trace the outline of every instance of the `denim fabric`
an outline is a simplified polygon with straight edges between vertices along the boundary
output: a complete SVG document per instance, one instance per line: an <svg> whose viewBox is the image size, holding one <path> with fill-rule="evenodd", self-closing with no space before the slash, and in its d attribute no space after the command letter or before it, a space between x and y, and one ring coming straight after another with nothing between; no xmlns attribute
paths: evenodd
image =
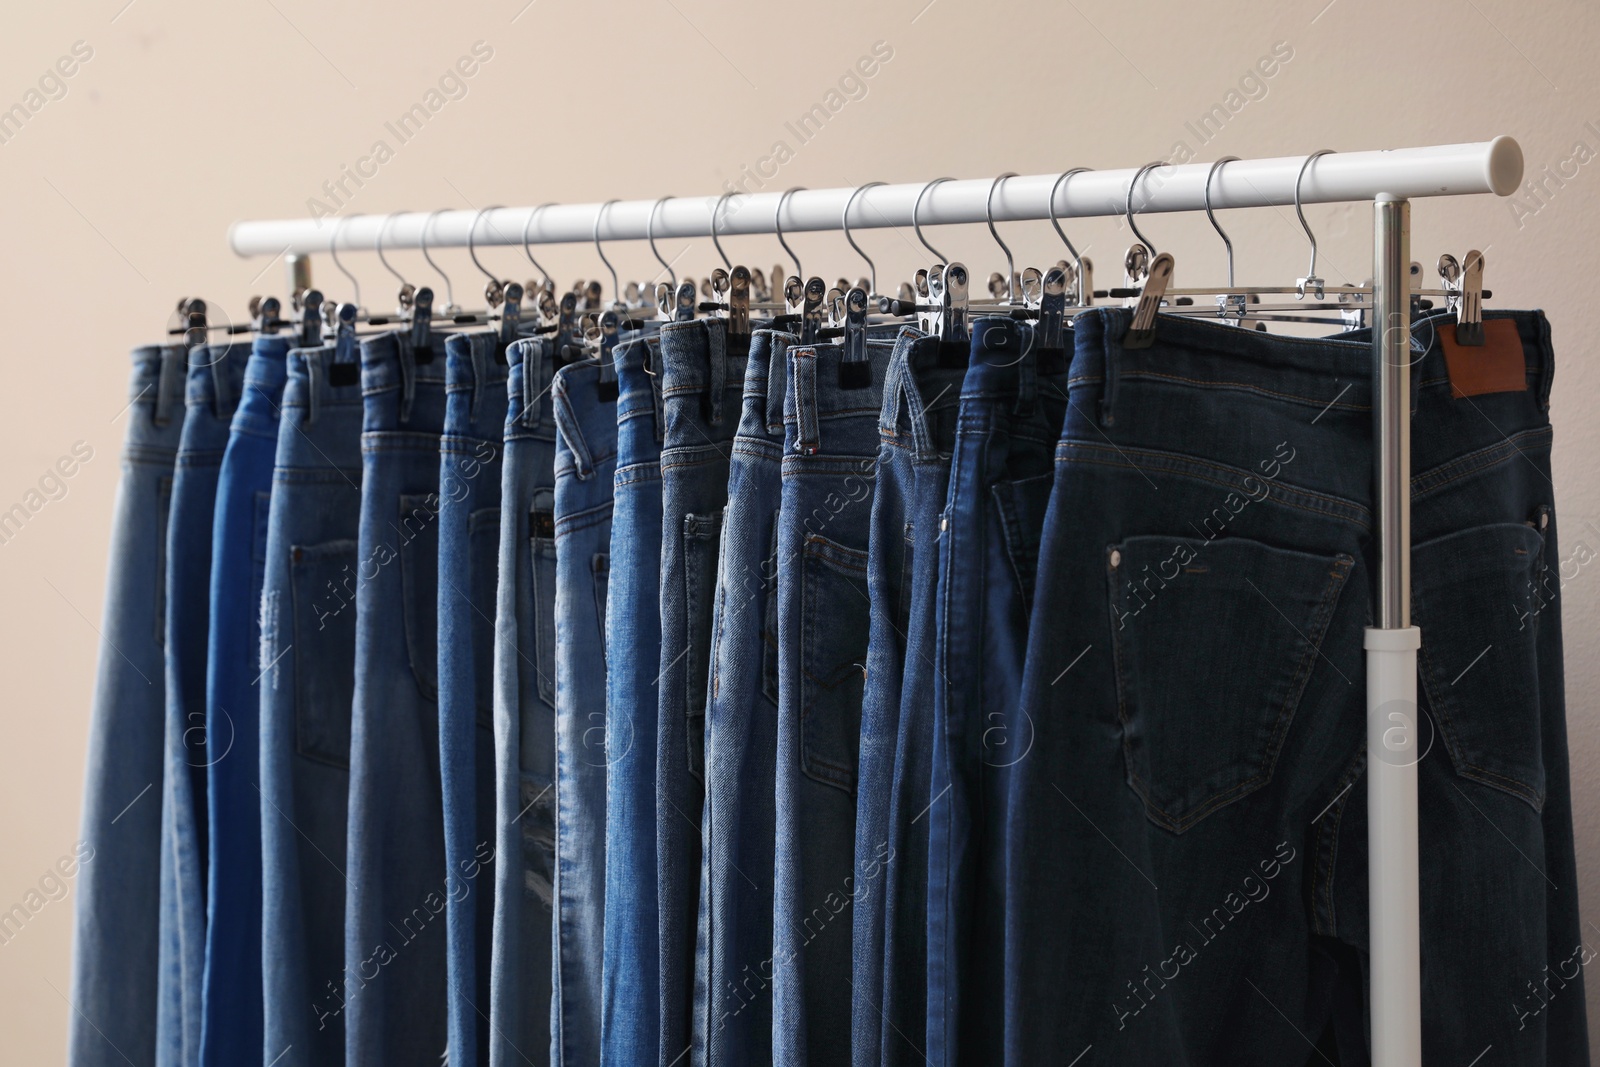
<svg viewBox="0 0 1600 1067"><path fill-rule="evenodd" d="M446 412L440 447L439 564L437 587L439 740L447 890L448 1020L450 1063L470 1066L488 1062L493 879L495 807L493 728L493 655L501 515L501 439L507 406L507 366L503 353L497 357L495 335L487 332L452 336L446 343Z"/></svg>
<svg viewBox="0 0 1600 1067"><path fill-rule="evenodd" d="M1307 1040L1333 1019L1341 1061L1364 1062L1363 977L1366 942L1364 626L1371 621L1372 546L1370 349L1363 339L1303 340L1162 317L1151 349L1122 349L1129 313L1098 310L1077 320L1069 405L1044 532L1022 707L1033 746L1011 769L1006 895L1006 1062L1020 1064L1093 1052L1104 1061L1263 1065L1305 1061ZM1437 334L1449 319L1423 319L1413 330L1413 619L1422 630L1420 776L1424 1059L1468 1063L1489 1047L1520 1062L1586 1063L1580 964L1567 965L1579 945L1556 625L1541 575L1556 555L1548 461L1549 341L1542 315L1512 315L1527 357L1527 389L1452 399Z"/></svg>
<svg viewBox="0 0 1600 1067"><path fill-rule="evenodd" d="M165 702L164 633L169 511L184 415L186 352L182 346L148 346L134 350L124 449L114 519L95 695L90 715L84 804L79 845L68 1057L74 1067L154 1062L156 1049ZM78 461L92 457L91 451L73 454Z"/></svg>
<svg viewBox="0 0 1600 1067"><path fill-rule="evenodd" d="M495 898L490 1061L494 1067L548 1063L552 1009L555 725L555 562L553 504L555 430L549 388L556 362L551 339L518 340L509 347L508 404L505 417L493 682L496 802Z"/></svg>
<svg viewBox="0 0 1600 1067"><path fill-rule="evenodd" d="M260 774L262 865L263 1062L288 1067L337 1067L344 1062L344 1006L353 976L343 973L347 818L351 716L354 685L361 466L362 395L355 356L335 360L334 345L289 351L272 479L264 582L260 608Z"/></svg>
<svg viewBox="0 0 1600 1067"><path fill-rule="evenodd" d="M856 818L856 891L853 920L852 1007L853 1059L857 1067L922 1062L926 1014L926 959L927 811L931 770L934 598L939 562L939 518L946 500L958 402L968 360L968 344L921 337L902 346L889 364L879 425L880 438L869 550L868 587L872 613L861 726Z"/></svg>
<svg viewBox="0 0 1600 1067"><path fill-rule="evenodd" d="M557 431L554 498L556 563L556 784L555 948L551 1063L563 1067L583 1067L599 1063L605 876L606 778L606 601L608 587L617 429L616 396L600 383L600 363L592 359L558 370L551 390Z"/></svg>
<svg viewBox="0 0 1600 1067"><path fill-rule="evenodd" d="M774 1062L782 1066L849 1064L851 1007L852 915L845 914L854 896L855 799L862 696L869 635L868 550L879 417L887 368L896 345L867 341L861 358L847 359L842 346L798 347L789 350L777 571L779 670L773 985Z"/></svg>
<svg viewBox="0 0 1600 1067"><path fill-rule="evenodd" d="M1579 916L1573 840L1560 624L1562 586L1593 552L1581 539L1564 553L1558 542L1550 462L1549 401L1554 363L1549 324L1541 312L1485 311L1488 329L1513 329L1523 348L1526 389L1454 398L1440 339L1455 323L1449 314L1423 319L1412 329L1417 386L1412 435L1412 609L1423 639L1419 659L1420 742L1429 749L1419 765L1421 868L1423 1054L1425 1062L1469 1062L1489 1045L1508 1062L1584 1065L1589 1063L1583 968L1596 955ZM1316 854L1332 885L1322 882L1312 926L1363 952L1367 943L1366 790L1362 780L1317 824ZM1361 1000L1348 1000L1344 1030L1361 1031ZM1366 349L1366 334L1352 335Z"/></svg>
<svg viewBox="0 0 1600 1067"><path fill-rule="evenodd" d="M933 775L928 800L929 848L927 998L927 1058L932 1064L995 1063L1001 1058L1003 1025L1004 854L1006 779L1010 766L1027 755L1028 733L1018 713L1040 534L1052 484L1054 447L1061 430L1066 400L1066 358L1061 350L1041 350L1031 329L1009 318L985 317L973 321L969 367L963 383L939 552L933 699Z"/></svg>
<svg viewBox="0 0 1600 1067"><path fill-rule="evenodd" d="M650 1065L659 1057L659 937L656 858L657 651L661 638L659 605L662 513L660 454L665 422L661 409L659 339L639 338L618 345L614 352L617 380L617 453L607 612L607 817L601 1059L606 1064Z"/></svg>
<svg viewBox="0 0 1600 1067"><path fill-rule="evenodd" d="M697 977L703 979L704 966L696 966L702 856L701 830L704 799L704 733L713 616L732 440L738 424L749 340L730 340L724 319L701 319L665 325L661 331L661 388L665 429L660 460L662 504L660 579L660 659L656 761L656 832L660 983L660 1067L675 1065L690 1046Z"/></svg>
<svg viewBox="0 0 1600 1067"><path fill-rule="evenodd" d="M166 1065L191 1065L199 1063L202 983L206 929L206 660L209 620L208 589L212 571L211 528L219 470L249 348L247 344L194 345L189 351L185 412L173 479L166 547L165 646L166 725L161 834L160 1005L158 1010L156 1063Z"/></svg>
<svg viewBox="0 0 1600 1067"><path fill-rule="evenodd" d="M361 342L364 412L362 442L363 471L359 539L360 572L356 595L356 666L351 731L345 951L345 971L354 975L347 993L346 1064L437 1065L447 1046L446 902L452 888L445 868L437 706L440 444L446 408L444 345L436 338L429 349L413 349L406 332L394 331Z"/></svg>
<svg viewBox="0 0 1600 1067"><path fill-rule="evenodd" d="M704 957L697 981L692 1063L697 1067L771 1062L771 965L773 898L769 873L774 867L777 676L775 537L781 486L783 384L793 335L758 329L753 334L743 382L743 405L731 451L713 621L704 742L703 865L697 939Z"/></svg>
<svg viewBox="0 0 1600 1067"><path fill-rule="evenodd" d="M221 463L212 528L209 589L210 629L206 681L205 741L210 826L201 1062L204 1067L263 1064L262 879L260 704L260 606L265 578L272 479L290 339L263 334L254 340Z"/></svg>

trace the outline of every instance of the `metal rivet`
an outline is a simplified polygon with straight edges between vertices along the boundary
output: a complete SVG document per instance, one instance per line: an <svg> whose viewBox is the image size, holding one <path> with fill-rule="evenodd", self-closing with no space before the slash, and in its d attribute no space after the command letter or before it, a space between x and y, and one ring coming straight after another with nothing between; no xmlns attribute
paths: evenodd
<svg viewBox="0 0 1600 1067"><path fill-rule="evenodd" d="M1110 553L1110 566L1114 569L1120 566L1121 559L1120 551L1116 549L1112 549Z"/></svg>
<svg viewBox="0 0 1600 1067"><path fill-rule="evenodd" d="M1541 530L1545 529L1548 525L1549 516L1547 512L1545 513L1541 513L1540 520L1540 528Z"/></svg>

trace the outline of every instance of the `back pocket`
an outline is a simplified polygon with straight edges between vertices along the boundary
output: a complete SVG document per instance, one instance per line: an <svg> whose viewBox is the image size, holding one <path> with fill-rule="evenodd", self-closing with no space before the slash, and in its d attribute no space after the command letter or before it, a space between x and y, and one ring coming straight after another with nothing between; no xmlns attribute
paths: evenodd
<svg viewBox="0 0 1600 1067"><path fill-rule="evenodd" d="M1422 633L1418 672L1441 738L1457 774L1519 797L1539 810L1545 798L1537 642L1545 611L1557 613L1556 580L1545 569L1544 538L1535 525L1511 523L1477 527L1426 542L1412 549L1413 616Z"/></svg>
<svg viewBox="0 0 1600 1067"><path fill-rule="evenodd" d="M1317 662L1323 636L1353 562L1352 557L1287 550L1240 538L1206 540L1150 536L1129 538L1108 549L1112 639L1127 778L1154 823L1181 833L1214 811L1267 784L1304 687Z"/></svg>
<svg viewBox="0 0 1600 1067"><path fill-rule="evenodd" d="M854 794L859 756L859 736L870 619L867 583L867 554L815 534L806 537L801 559L802 603L800 692L803 770L810 778Z"/></svg>
<svg viewBox="0 0 1600 1067"><path fill-rule="evenodd" d="M352 539L290 548L289 573L293 600L292 631L297 750L301 755L342 768L348 768L355 669L357 560L358 544Z"/></svg>
<svg viewBox="0 0 1600 1067"><path fill-rule="evenodd" d="M705 716L710 665L713 608L716 592L722 516L718 514L686 514L683 526L684 596L686 659L687 766L697 780L703 781Z"/></svg>
<svg viewBox="0 0 1600 1067"><path fill-rule="evenodd" d="M472 511L469 517L469 553L472 647L477 724L486 729L493 729L493 663L501 512L497 507Z"/></svg>
<svg viewBox="0 0 1600 1067"><path fill-rule="evenodd" d="M438 517L439 499L436 494L407 494L399 496L399 511L395 531L400 544L403 588L403 612L408 656L418 688L426 699L432 700L437 698L437 654L438 572Z"/></svg>

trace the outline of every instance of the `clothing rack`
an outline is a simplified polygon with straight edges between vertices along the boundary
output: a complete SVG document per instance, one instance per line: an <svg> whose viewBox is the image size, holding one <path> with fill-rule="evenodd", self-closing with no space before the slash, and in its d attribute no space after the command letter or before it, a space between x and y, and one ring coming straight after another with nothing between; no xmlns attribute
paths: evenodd
<svg viewBox="0 0 1600 1067"><path fill-rule="evenodd" d="M1140 213L1205 210L1208 181L1212 209L1295 205L1309 203L1369 201L1374 205L1372 340L1374 467L1378 555L1375 626L1366 629L1371 1037L1375 1067L1417 1067L1421 1058L1417 782L1417 656L1422 637L1410 613L1410 199L1516 191L1523 177L1523 156L1517 142L1503 135L1487 142L1322 155L1306 166L1307 156L1234 161L1214 172L1209 164L1079 172L1063 183L1056 174L1011 177L996 188L990 178L756 194L736 190L712 197L283 220L241 221L229 229L229 244L238 255L285 255L308 278L304 256L333 250L391 249L558 243L754 234L842 229L846 210L851 229L911 225L913 220L926 225L1124 215L1132 198Z"/></svg>

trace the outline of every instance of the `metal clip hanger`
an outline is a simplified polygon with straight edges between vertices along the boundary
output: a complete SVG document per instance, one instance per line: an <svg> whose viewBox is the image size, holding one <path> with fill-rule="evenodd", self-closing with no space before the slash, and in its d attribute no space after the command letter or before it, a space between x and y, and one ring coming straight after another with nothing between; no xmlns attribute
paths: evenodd
<svg viewBox="0 0 1600 1067"><path fill-rule="evenodd" d="M1485 335L1483 323L1482 300L1486 294L1483 285L1485 258L1479 250L1472 250L1467 253L1459 275L1459 296L1456 302L1457 324L1455 328L1455 335L1458 345L1477 347L1485 345Z"/></svg>
<svg viewBox="0 0 1600 1067"><path fill-rule="evenodd" d="M467 245L470 259L488 280L485 290L485 299L489 309L489 323L494 335L493 357L502 367L507 361L507 348L518 336L520 321L520 305L524 290L518 282L498 280L480 261L475 250L475 233L479 222L486 213L497 208L489 207L480 210L469 228Z"/></svg>
<svg viewBox="0 0 1600 1067"><path fill-rule="evenodd" d="M1080 254L1067 236L1056 213L1055 203L1058 191L1073 175L1089 172L1090 168L1079 167L1067 170L1060 175L1052 187L1048 205L1051 224L1072 257L1072 263L1057 263L1064 271L1071 294L1070 306L1086 307L1092 305L1095 295L1092 278L1093 264L1089 258Z"/></svg>

